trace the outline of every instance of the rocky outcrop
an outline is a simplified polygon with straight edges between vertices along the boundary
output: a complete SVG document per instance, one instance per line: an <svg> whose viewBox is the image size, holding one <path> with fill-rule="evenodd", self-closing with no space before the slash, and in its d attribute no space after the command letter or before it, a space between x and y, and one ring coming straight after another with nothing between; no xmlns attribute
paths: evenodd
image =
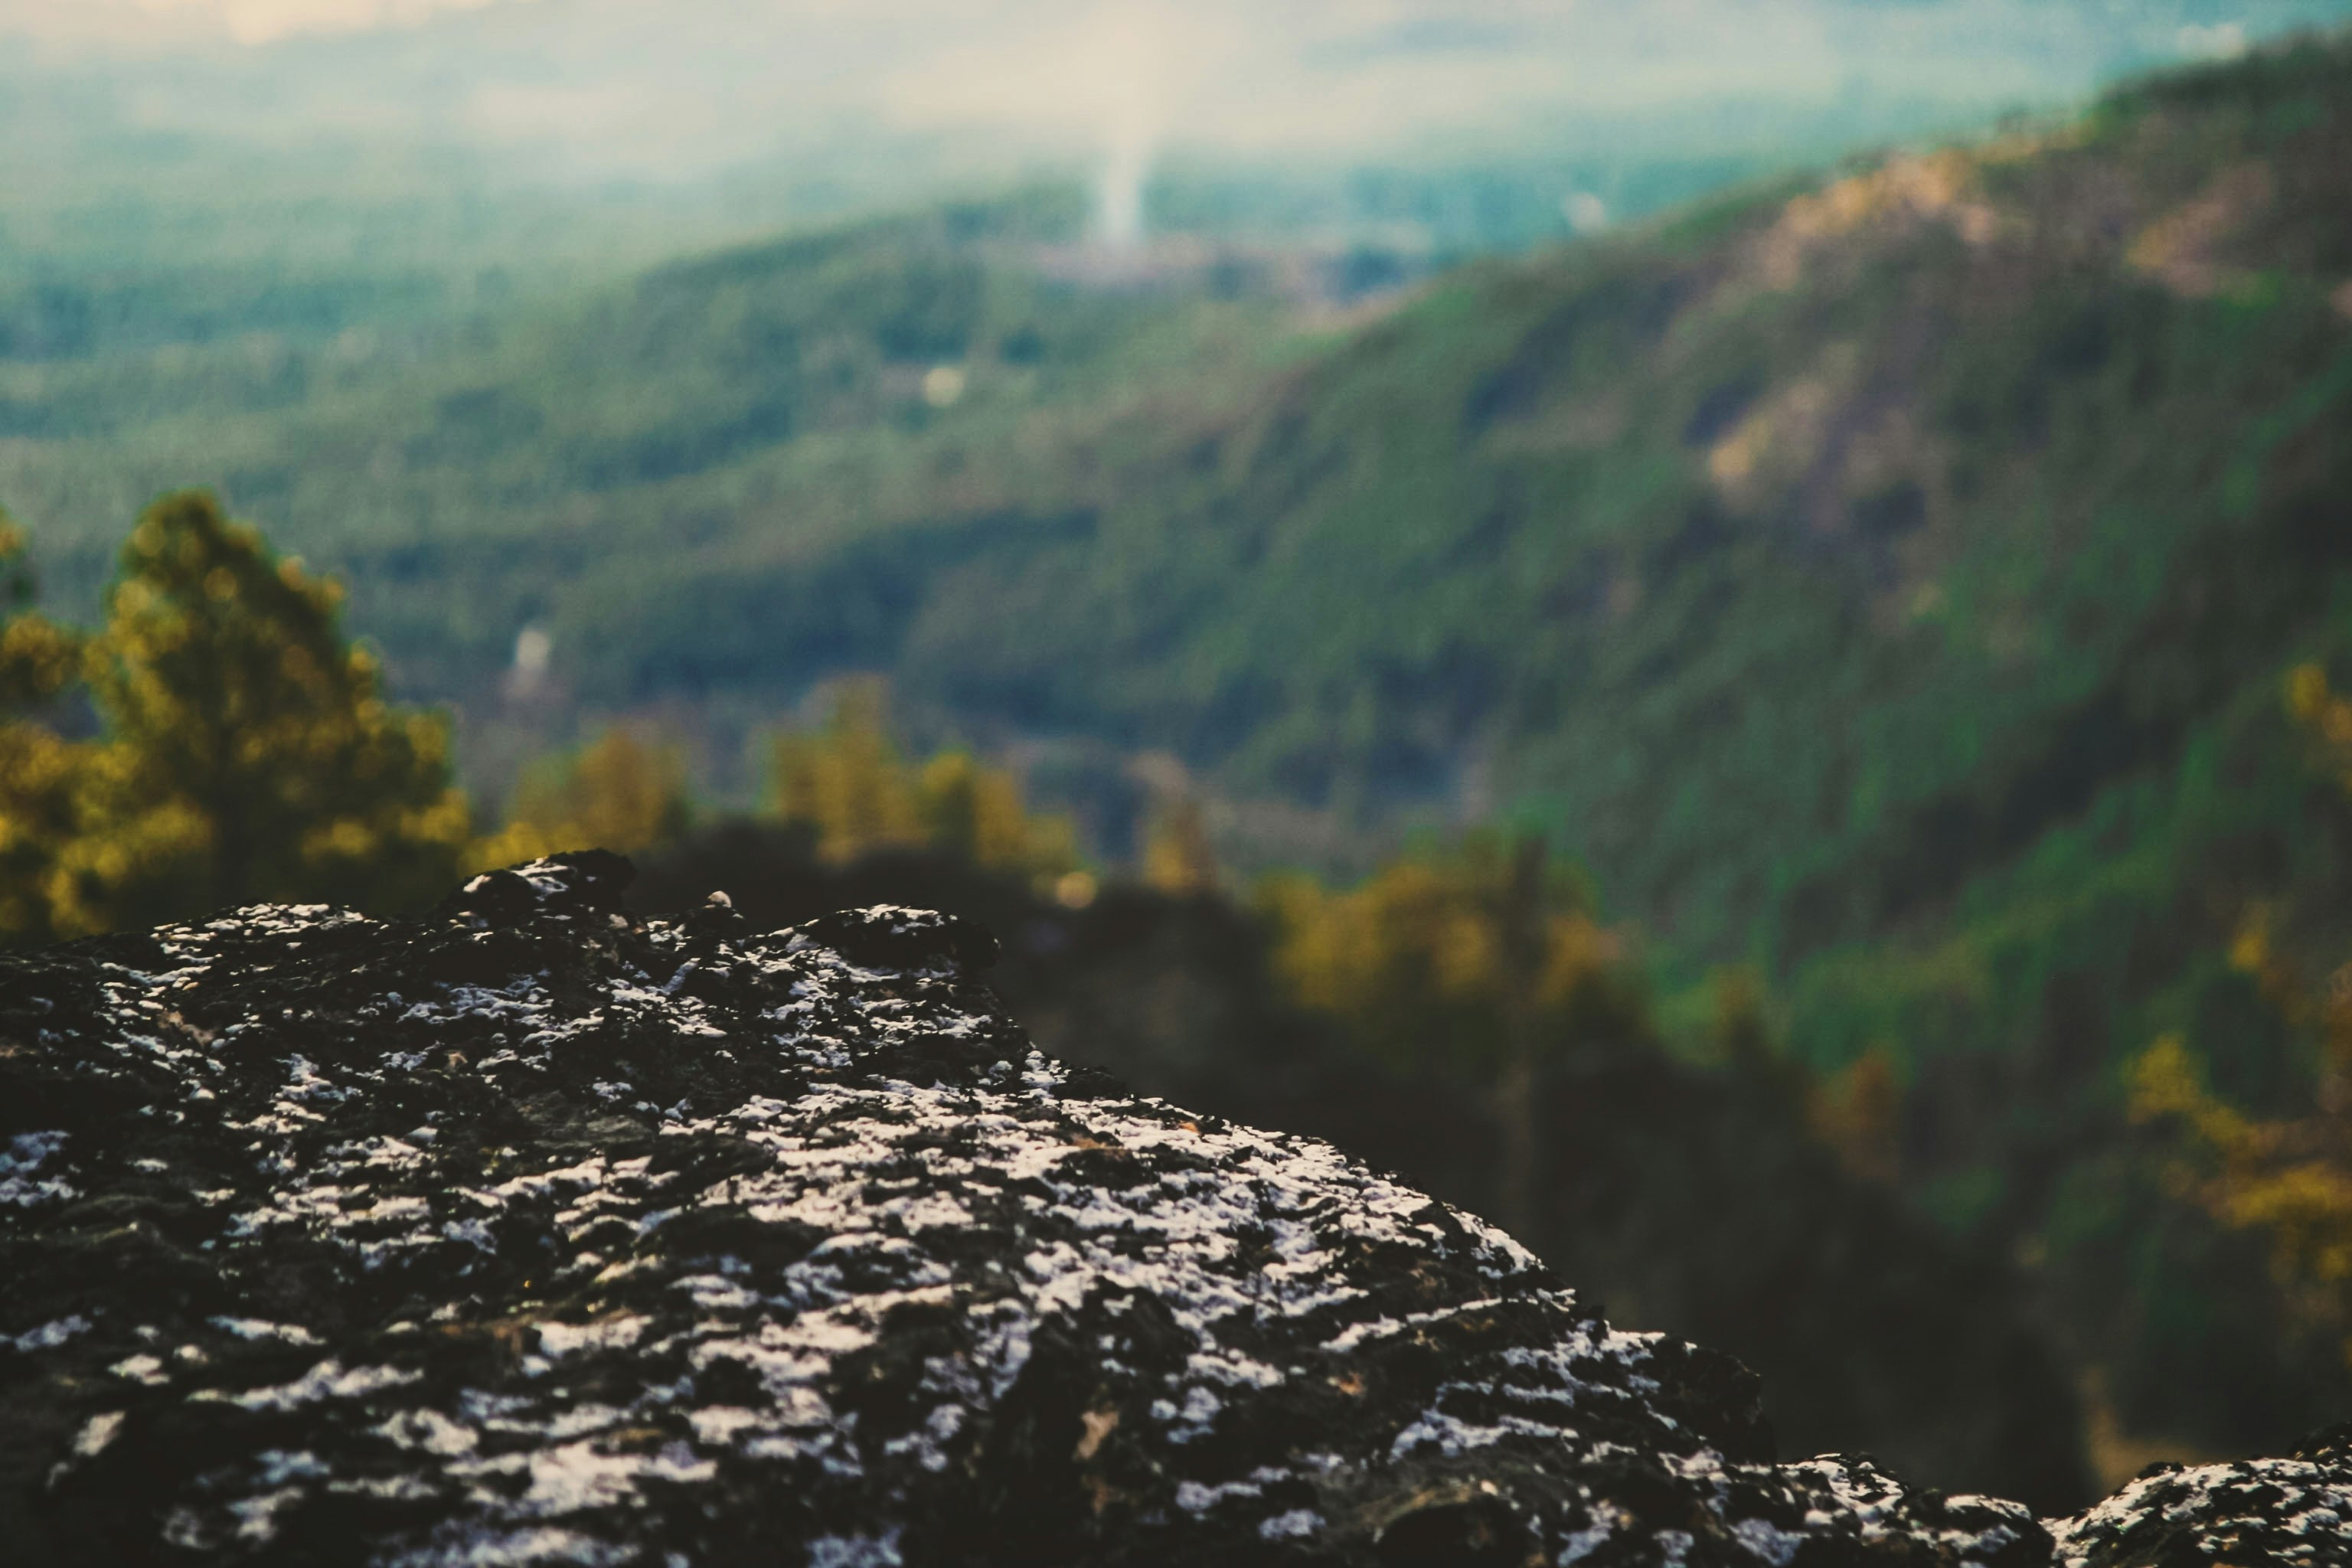
<svg viewBox="0 0 2352 1568"><path fill-rule="evenodd" d="M1549 1052L1536 1077L1536 1180L1511 1232L1621 1326L1654 1329L1730 1352L1764 1379L1764 1408L1783 1452L1865 1449L1916 1485L2017 1499L2044 1516L2074 1513L2103 1494L2088 1470L2075 1373L2059 1355L2033 1285L1989 1238L1958 1236L1843 1163L1811 1128L1805 1087L1777 1056L1738 1053L1704 1065L1627 1033L1583 1033ZM1503 1204L1492 1088L1434 1048L1412 1063L1368 1051L1334 1020L1297 1005L1273 968L1264 925L1233 900L1112 884L1081 909L1037 894L1028 878L979 870L957 857L891 849L836 864L786 828L722 820L639 862L627 902L646 913L690 907L721 886L761 930L796 924L837 909L888 903L957 910L1005 938L988 983L1047 1056L1103 1068L1137 1090L1234 1121L1321 1137L1455 1207L1487 1215ZM2280 1410L2224 1452L2261 1452L2331 1416L2335 1406L2314 1388L2304 1411Z"/></svg>
<svg viewBox="0 0 2352 1568"><path fill-rule="evenodd" d="M2339 1426L2305 1439L2287 1457L2192 1467L2165 1463L2152 1465L2114 1497L2070 1521L2053 1521L2057 1562L2065 1568L2170 1568L2176 1564L2338 1564L2352 1561L2352 1426Z"/></svg>
<svg viewBox="0 0 2352 1568"><path fill-rule="evenodd" d="M385 923L320 907L277 908L0 960L0 1533L25 1563L203 1561L413 1564L1475 1563L2046 1563L2152 1562L2185 1531L2263 1531L2336 1561L2352 1537L2344 1456L2332 1447L2245 1473L2169 1472L2051 1528L2014 1503L1915 1492L1860 1458L1776 1463L1751 1377L1729 1359L1667 1338L1614 1331L1509 1237L1313 1142L1200 1118L1037 1054L975 976L994 944L960 921L897 908L848 911L769 934L747 929L722 899L678 920L638 920L619 908L625 863L586 854L478 878L425 921Z"/></svg>

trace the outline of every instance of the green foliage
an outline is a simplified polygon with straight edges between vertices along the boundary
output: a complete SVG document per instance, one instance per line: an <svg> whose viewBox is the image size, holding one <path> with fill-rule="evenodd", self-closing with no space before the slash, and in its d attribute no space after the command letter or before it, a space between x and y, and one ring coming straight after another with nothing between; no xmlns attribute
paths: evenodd
<svg viewBox="0 0 2352 1568"><path fill-rule="evenodd" d="M411 908L446 889L467 836L466 800L450 784L446 726L437 716L394 711L382 700L373 657L347 644L337 626L338 587L273 554L253 530L229 523L209 495L169 496L147 510L125 546L106 628L88 643L79 669L102 727L97 742L71 745L30 720L12 722L8 732L6 905L12 935L81 934L268 900ZM52 697L63 692L71 637L22 614L11 619L2 647L28 650L21 691Z"/></svg>
<svg viewBox="0 0 2352 1568"><path fill-rule="evenodd" d="M36 584L25 559L24 534L0 511L0 591L5 595L5 620L0 626L0 942L54 937L58 855L75 833L75 785L87 764L87 749L61 737L48 721L56 705L79 677L85 645L79 635L32 612Z"/></svg>
<svg viewBox="0 0 2352 1568"><path fill-rule="evenodd" d="M90 784L75 922L93 930L160 910L188 913L265 900L344 901L373 908L417 904L446 889L467 826L466 801L450 784L446 724L433 715L395 713L383 702L374 657L345 641L336 621L341 588L270 552L254 530L229 523L210 496L184 493L155 503L128 540L91 675L92 696L107 729Z"/></svg>
<svg viewBox="0 0 2352 1568"><path fill-rule="evenodd" d="M580 751L540 760L527 770L517 785L503 829L468 849L467 860L476 869L496 868L569 849L601 848L630 854L667 846L686 831L692 815L684 752L677 746L649 743L622 727L614 727Z"/></svg>
<svg viewBox="0 0 2352 1568"><path fill-rule="evenodd" d="M1074 827L1066 818L1029 813L1016 775L953 747L938 752L918 766L906 760L889 732L887 691L878 681L846 682L838 692L828 721L817 731L787 732L774 739L772 816L812 832L820 856L836 864L878 850L929 845L981 868L1022 872L1050 886L1077 872Z"/></svg>
<svg viewBox="0 0 2352 1568"><path fill-rule="evenodd" d="M1182 896L1195 896L1217 892L1223 879L1202 804L1188 795L1163 800L1150 817L1139 869L1145 884L1163 892Z"/></svg>
<svg viewBox="0 0 2352 1568"><path fill-rule="evenodd" d="M1530 880L1499 836L1480 834L1447 851L1392 861L1356 888L1335 891L1297 874L1270 877L1260 887L1257 902L1273 932L1273 967L1297 1003L1343 1020L1365 1045L1394 1061L1491 1075L1525 1049L1549 1053L1586 1038L1618 1043L1649 1037L1648 1013L1622 933L1601 927L1589 910L1580 882L1560 869L1542 869Z"/></svg>
<svg viewBox="0 0 2352 1568"><path fill-rule="evenodd" d="M2294 1099L2293 1112L2270 1119L2251 1114L2214 1090L2181 1034L2168 1032L2131 1063L2127 1075L2134 1119L2170 1122L2183 1136L2181 1185L2225 1225L2268 1239L2277 1277L2301 1308L2336 1335L2352 1362L2352 963L2336 963L2317 984L2307 979L2279 931L2282 910L2259 900L2245 910L2230 947L2229 960L2298 1033L2316 1037L2317 1072ZM2307 662L2294 668L2285 683L2288 706L2320 750L2337 786L2352 791L2352 701L2332 690L2323 667ZM2342 928L2341 908L2326 924Z"/></svg>

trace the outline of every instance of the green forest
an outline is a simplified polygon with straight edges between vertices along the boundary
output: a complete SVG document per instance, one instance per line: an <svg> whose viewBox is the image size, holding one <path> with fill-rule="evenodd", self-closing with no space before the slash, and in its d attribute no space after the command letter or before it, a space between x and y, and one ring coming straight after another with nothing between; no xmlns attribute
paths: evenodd
<svg viewBox="0 0 2352 1568"><path fill-rule="evenodd" d="M1007 994L1069 1057L1124 1029L1113 1068L1151 1089L1338 1138L1498 1217L1654 1318L1835 1394L1776 1419L1827 1447L1854 1428L1960 1484L2053 1500L2137 1458L2237 1451L2338 1410L2352 1383L2352 1163L2340 1125L2352 824L2352 45L2338 35L2132 81L2074 116L2011 120L1971 140L1738 184L1594 237L1430 268L1361 245L1297 258L1237 244L1143 276L1088 270L1082 195L1050 184L816 226L583 282L583 266L278 275L228 261L120 279L0 275L0 480L15 595L0 652L0 931L15 941L80 936L269 898L422 909L467 871L593 842L638 857L648 899L721 888L782 920L864 896L969 901L1013 942ZM1813 1215L1809 1287L1856 1314L1975 1313L1985 1358L1937 1373L2006 1390L2000 1441L1929 1431L1940 1384L1836 1316L1719 1321ZM1725 1227L1714 1274L1654 1259L1566 1174L1588 1144L1634 1214ZM2061 1431L2021 1479L1981 1468L2037 1424ZM1394 1123L1417 1096L1436 1130L1417 1142Z"/></svg>

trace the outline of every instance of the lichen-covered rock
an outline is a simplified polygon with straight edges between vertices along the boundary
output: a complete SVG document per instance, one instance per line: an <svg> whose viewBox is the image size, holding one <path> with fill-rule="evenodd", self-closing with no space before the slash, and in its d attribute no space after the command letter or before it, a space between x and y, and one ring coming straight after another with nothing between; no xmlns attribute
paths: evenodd
<svg viewBox="0 0 2352 1568"><path fill-rule="evenodd" d="M2176 1564L2249 1564L2310 1565L2352 1563L2352 1426L2340 1426L2307 1438L2289 1456L2200 1466L2154 1464L2115 1496L2078 1517L2055 1523L2057 1560L2065 1568L2172 1568Z"/></svg>
<svg viewBox="0 0 2352 1568"><path fill-rule="evenodd" d="M1037 1055L973 974L993 944L957 920L895 908L846 912L772 934L747 931L722 899L674 921L623 914L625 862L587 854L478 878L423 921L384 923L323 908L278 908L0 960L0 1523L12 1563L207 1561L439 1564L1485 1563L2046 1563L2052 1536L2017 1504L1911 1492L1860 1458L1774 1464L1750 1376L1726 1358L1657 1336L1614 1331L1509 1238L1313 1142L1202 1119ZM2068 1541L2130 1529L2122 1514L2060 1526Z"/></svg>

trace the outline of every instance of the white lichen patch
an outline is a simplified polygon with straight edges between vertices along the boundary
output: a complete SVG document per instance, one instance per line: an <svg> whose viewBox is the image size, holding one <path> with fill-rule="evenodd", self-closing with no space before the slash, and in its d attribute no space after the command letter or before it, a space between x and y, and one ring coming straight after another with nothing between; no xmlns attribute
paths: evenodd
<svg viewBox="0 0 2352 1568"><path fill-rule="evenodd" d="M63 1202L77 1195L77 1189L55 1170L68 1135L60 1130L16 1134L0 1152L0 1205L28 1207Z"/></svg>
<svg viewBox="0 0 2352 1568"><path fill-rule="evenodd" d="M2342 1446L2332 1446L2319 1456L2253 1459L2195 1467L2162 1467L2143 1475L2091 1510L2070 1520L2048 1521L2062 1568L2089 1568L2097 1563L2155 1559L2139 1555L2158 1541L2166 1544L2166 1562L2333 1563L2352 1561L2352 1467Z"/></svg>

